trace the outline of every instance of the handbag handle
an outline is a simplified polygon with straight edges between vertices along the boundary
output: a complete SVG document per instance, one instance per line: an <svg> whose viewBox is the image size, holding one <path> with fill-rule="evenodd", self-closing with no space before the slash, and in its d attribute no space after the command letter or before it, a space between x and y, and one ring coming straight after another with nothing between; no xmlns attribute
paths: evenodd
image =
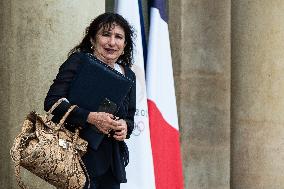
<svg viewBox="0 0 284 189"><path fill-rule="evenodd" d="M74 109L75 107L76 109L77 105L72 105L65 114L64 114L59 123L57 126L58 127L53 128L56 130L59 130L62 126L69 115ZM53 104L53 105L49 110L46 115L46 119L49 115L51 115L54 110L63 102L61 101L68 100L65 98L60 98L57 102Z"/></svg>
<svg viewBox="0 0 284 189"><path fill-rule="evenodd" d="M64 115L61 119L58 125L53 129L58 130L61 128L62 128L62 126L65 122L67 118L70 114L77 106L78 105L72 105Z"/></svg>
<svg viewBox="0 0 284 189"><path fill-rule="evenodd" d="M54 110L55 109L60 105L62 101L67 100L66 98L60 98L57 102L53 104L53 105L49 110L47 113L49 116Z"/></svg>

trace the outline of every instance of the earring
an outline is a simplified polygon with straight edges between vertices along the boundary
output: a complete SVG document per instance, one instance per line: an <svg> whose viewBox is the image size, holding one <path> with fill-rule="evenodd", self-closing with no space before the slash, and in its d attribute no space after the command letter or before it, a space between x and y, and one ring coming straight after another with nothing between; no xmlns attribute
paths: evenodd
<svg viewBox="0 0 284 189"><path fill-rule="evenodd" d="M94 50L94 46L92 44L91 49Z"/></svg>

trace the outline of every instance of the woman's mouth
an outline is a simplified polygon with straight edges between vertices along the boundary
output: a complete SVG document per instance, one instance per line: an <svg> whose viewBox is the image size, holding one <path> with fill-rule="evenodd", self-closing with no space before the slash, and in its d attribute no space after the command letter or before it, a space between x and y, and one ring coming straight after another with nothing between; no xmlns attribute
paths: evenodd
<svg viewBox="0 0 284 189"><path fill-rule="evenodd" d="M105 51L108 53L112 54L117 50L109 48L105 48Z"/></svg>

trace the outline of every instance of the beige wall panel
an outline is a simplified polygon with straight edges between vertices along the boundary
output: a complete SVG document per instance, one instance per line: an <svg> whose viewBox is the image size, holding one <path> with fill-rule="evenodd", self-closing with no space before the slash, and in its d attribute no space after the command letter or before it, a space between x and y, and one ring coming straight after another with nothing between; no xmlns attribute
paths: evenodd
<svg viewBox="0 0 284 189"><path fill-rule="evenodd" d="M43 101L49 87L57 72L59 67L67 57L67 52L83 38L85 28L93 18L104 11L106 3L102 0L97 1L89 0L72 0L74 1L62 0L58 1L52 0L38 1L40 0L27 0L23 1L11 0L2 0L0 3L1 12L0 10L0 57L1 61L0 70L1 85L0 92L0 125L1 129L0 136L0 141L1 145L0 152L0 160L1 164L0 169L0 188L16 188L15 179L13 171L13 165L10 159L9 152L13 139L20 130L21 123L28 112L34 109L43 113ZM22 175L25 181L33 188L51 188L48 185L24 170Z"/></svg>
<svg viewBox="0 0 284 189"><path fill-rule="evenodd" d="M169 10L170 14L169 21L176 88L177 102L178 107L183 158L183 169L185 181L185 188L202 189L230 189L230 1L222 0L213 1L209 0L183 0L181 1L169 1Z"/></svg>
<svg viewBox="0 0 284 189"><path fill-rule="evenodd" d="M273 1L257 0L246 1L240 0L232 2L232 164L232 171L231 173L233 189L278 189L283 188L284 184L284 118L283 114L284 110L284 79L283 75L284 71L284 1L278 0Z"/></svg>

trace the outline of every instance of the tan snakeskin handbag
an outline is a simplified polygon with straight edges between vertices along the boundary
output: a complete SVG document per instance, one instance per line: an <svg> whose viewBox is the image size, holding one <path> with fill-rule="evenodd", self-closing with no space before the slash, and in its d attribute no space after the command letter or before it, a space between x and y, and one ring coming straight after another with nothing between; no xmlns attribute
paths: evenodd
<svg viewBox="0 0 284 189"><path fill-rule="evenodd" d="M59 189L80 189L84 187L86 180L86 175L88 179L89 177L83 162L82 163L81 156L86 152L88 143L79 137L79 130L77 129L75 133L72 133L63 126L66 119L70 113L76 106L76 105L71 106L70 108L62 118L58 124L51 121L51 113L64 99L64 97L54 104L50 110L43 116L33 112L29 113L23 123L22 130L20 134L15 139L12 147L10 153L15 165L15 172L18 184L23 189L29 188L21 181L20 172L20 165ZM85 177L84 171L86 173Z"/></svg>

